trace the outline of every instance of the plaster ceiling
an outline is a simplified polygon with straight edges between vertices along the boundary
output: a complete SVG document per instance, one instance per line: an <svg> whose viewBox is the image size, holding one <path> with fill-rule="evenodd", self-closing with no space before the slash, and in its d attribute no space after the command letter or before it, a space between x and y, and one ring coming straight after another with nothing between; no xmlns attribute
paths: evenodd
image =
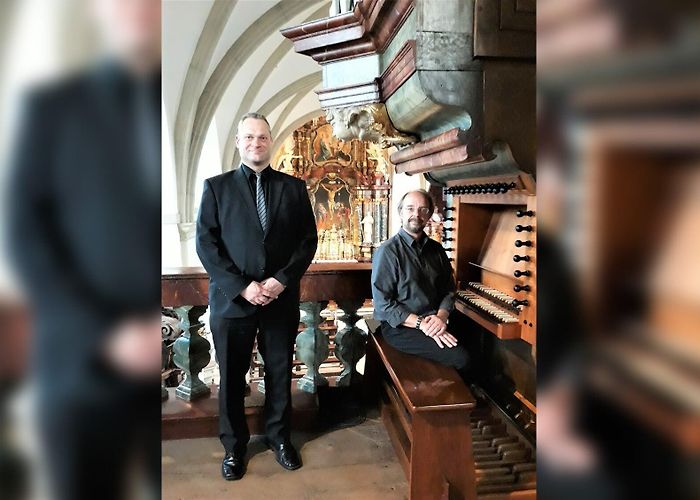
<svg viewBox="0 0 700 500"><path fill-rule="evenodd" d="M195 201L194 197L202 156L209 161L214 157L211 148L217 148L219 163L216 172L229 170L237 160L232 140L238 118L245 112L262 110L268 114L273 130L280 133L288 129L290 125L313 113L320 116L321 112L314 90L321 84L320 66L311 59L295 53L290 42L279 33L279 29L326 16L331 3L327 0L169 0L163 3L163 86L164 130L169 136L165 143L171 150L164 158L171 158L170 164L164 163L163 168L174 172L180 221L193 221ZM217 134L218 141L211 140L211 132ZM213 172L209 164L203 171Z"/></svg>

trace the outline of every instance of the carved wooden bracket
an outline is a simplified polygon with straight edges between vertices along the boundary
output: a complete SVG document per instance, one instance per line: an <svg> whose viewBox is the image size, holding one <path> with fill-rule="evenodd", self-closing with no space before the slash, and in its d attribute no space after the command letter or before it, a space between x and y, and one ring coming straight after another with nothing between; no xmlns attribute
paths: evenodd
<svg viewBox="0 0 700 500"><path fill-rule="evenodd" d="M358 139L378 144L385 148L392 146L408 145L417 142L416 138L402 133L395 128L391 122L384 104L380 103L374 103L361 106L355 106L329 109L326 113L326 119L333 127L333 135L341 140L348 141L354 139Z"/></svg>

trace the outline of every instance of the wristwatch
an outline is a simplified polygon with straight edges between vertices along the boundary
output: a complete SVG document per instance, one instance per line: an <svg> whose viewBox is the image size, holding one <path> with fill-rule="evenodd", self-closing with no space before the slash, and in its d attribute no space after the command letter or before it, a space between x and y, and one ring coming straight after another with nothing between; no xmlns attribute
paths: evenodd
<svg viewBox="0 0 700 500"><path fill-rule="evenodd" d="M425 317L424 315L420 315L417 317L415 329L420 329L420 326Z"/></svg>

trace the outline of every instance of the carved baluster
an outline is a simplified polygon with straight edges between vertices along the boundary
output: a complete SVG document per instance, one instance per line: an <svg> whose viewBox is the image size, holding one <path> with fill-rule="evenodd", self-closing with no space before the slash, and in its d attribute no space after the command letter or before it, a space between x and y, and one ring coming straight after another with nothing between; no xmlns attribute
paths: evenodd
<svg viewBox="0 0 700 500"><path fill-rule="evenodd" d="M174 309L178 316L183 333L175 342L173 346L173 359L176 366L183 370L185 377L181 384L176 389L176 396L182 400L191 401L206 396L210 394L210 388L202 382L199 376L199 372L208 365L211 358L210 351L210 343L197 332L204 326L198 319L206 312L207 306L182 306Z"/></svg>
<svg viewBox="0 0 700 500"><path fill-rule="evenodd" d="M338 318L340 324L335 339L335 355L343 364L343 370L337 380L337 386L348 386L358 381L360 376L355 367L365 353L366 347L365 333L355 325L360 318L356 311L362 306L364 299L338 300L338 306L343 310L343 315Z"/></svg>
<svg viewBox="0 0 700 500"><path fill-rule="evenodd" d="M163 376L165 371L168 373L167 377L170 376L169 368L170 368L173 355L172 347L175 341L182 333L182 329L179 320L172 316L176 314L172 308L162 308L161 325L162 347L161 356L162 354L161 374L161 401L165 401L170 397L165 384L166 380Z"/></svg>
<svg viewBox="0 0 700 500"><path fill-rule="evenodd" d="M265 368L264 363L264 359L259 351L255 354L257 362L262 366L262 372L264 377L264 372ZM265 381L263 377L258 383L257 389L260 393L265 394ZM249 383L247 388L246 395L250 395L250 385Z"/></svg>
<svg viewBox="0 0 700 500"><path fill-rule="evenodd" d="M307 367L307 372L297 383L298 388L306 392L316 393L316 386L328 386L328 381L319 371L320 366L329 354L329 338L320 330L319 325L323 320L320 313L328 305L327 301L321 302L302 302L300 305L301 317L300 321L306 326L298 335L296 339L296 352L297 358L304 362Z"/></svg>
<svg viewBox="0 0 700 500"><path fill-rule="evenodd" d="M162 362L161 369L166 370L168 365L169 357L169 350L166 343L162 341ZM165 386L165 381L161 378L161 401L168 400L169 396L167 389Z"/></svg>

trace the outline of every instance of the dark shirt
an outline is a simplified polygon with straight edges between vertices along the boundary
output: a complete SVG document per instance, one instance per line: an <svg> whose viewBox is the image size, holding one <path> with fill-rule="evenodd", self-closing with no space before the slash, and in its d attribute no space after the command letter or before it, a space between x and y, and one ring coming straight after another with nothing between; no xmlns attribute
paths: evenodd
<svg viewBox="0 0 700 500"><path fill-rule="evenodd" d="M256 172L245 164L241 163L241 167L243 170L248 181L254 203L257 203L257 183ZM268 186L269 180L268 180L271 167L267 166L261 173L261 179L264 195L265 193L265 205L269 207L268 192Z"/></svg>
<svg viewBox="0 0 700 500"><path fill-rule="evenodd" d="M451 312L454 306L454 294L456 287L451 266L446 253L441 245L424 234L416 241L402 228L397 234L383 243L378 249L373 257L372 276L372 289L375 319L388 322L393 328L401 325L411 313L422 315L435 314L440 308Z"/></svg>

